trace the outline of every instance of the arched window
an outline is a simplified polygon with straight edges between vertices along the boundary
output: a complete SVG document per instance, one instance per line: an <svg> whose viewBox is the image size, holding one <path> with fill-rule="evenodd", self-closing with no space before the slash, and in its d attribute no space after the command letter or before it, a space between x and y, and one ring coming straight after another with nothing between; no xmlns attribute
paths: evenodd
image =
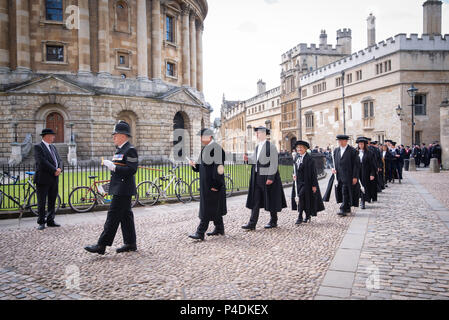
<svg viewBox="0 0 449 320"><path fill-rule="evenodd" d="M46 0L45 3L46 20L57 21L63 21L63 0Z"/></svg>
<svg viewBox="0 0 449 320"><path fill-rule="evenodd" d="M115 9L116 13L115 15L116 19L116 23L115 27L116 31L123 32L129 32L129 7L126 1L118 1L117 0Z"/></svg>

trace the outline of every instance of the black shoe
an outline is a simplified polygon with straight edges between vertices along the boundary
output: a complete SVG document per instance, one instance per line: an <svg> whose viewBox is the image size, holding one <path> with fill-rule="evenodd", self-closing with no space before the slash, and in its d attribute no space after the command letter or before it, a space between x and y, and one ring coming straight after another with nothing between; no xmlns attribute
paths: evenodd
<svg viewBox="0 0 449 320"><path fill-rule="evenodd" d="M102 255L104 255L105 254L106 246L102 246L97 244L98 245L86 246L84 249L87 251L91 253L96 253Z"/></svg>
<svg viewBox="0 0 449 320"><path fill-rule="evenodd" d="M248 230L253 231L257 228L256 227L249 224L242 226L241 228L245 230Z"/></svg>
<svg viewBox="0 0 449 320"><path fill-rule="evenodd" d="M45 224L40 224L37 229L40 230L44 230L45 228Z"/></svg>
<svg viewBox="0 0 449 320"><path fill-rule="evenodd" d="M217 236L221 235L224 236L225 234L224 230L219 230L215 228L213 231L214 232L207 233L207 236Z"/></svg>
<svg viewBox="0 0 449 320"><path fill-rule="evenodd" d="M195 240L199 240L204 241L204 234L199 234L197 231L195 234L189 235L189 238L191 238Z"/></svg>
<svg viewBox="0 0 449 320"><path fill-rule="evenodd" d="M116 249L117 254L118 253L131 252L137 251L137 247L136 244L130 244L132 245L126 244L125 245L121 247Z"/></svg>
<svg viewBox="0 0 449 320"><path fill-rule="evenodd" d="M303 223L303 219L301 217L299 218L298 218L295 224L297 225L301 225Z"/></svg>
<svg viewBox="0 0 449 320"><path fill-rule="evenodd" d="M341 216L343 216L345 212L344 212L343 208L342 210L341 208L337 214Z"/></svg>
<svg viewBox="0 0 449 320"><path fill-rule="evenodd" d="M266 229L270 229L277 228L277 223L269 222L271 223L269 223L263 227Z"/></svg>
<svg viewBox="0 0 449 320"><path fill-rule="evenodd" d="M310 223L311 222L311 218L310 217L306 217L303 221L305 223Z"/></svg>
<svg viewBox="0 0 449 320"><path fill-rule="evenodd" d="M60 227L62 226L54 222L50 222L52 223L47 223L47 227Z"/></svg>

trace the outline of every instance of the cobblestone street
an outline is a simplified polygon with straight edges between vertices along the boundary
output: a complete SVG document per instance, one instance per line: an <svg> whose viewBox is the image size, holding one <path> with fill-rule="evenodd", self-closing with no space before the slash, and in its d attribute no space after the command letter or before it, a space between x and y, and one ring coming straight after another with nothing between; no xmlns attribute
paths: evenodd
<svg viewBox="0 0 449 320"><path fill-rule="evenodd" d="M432 176L431 180L438 184L438 190L425 189L420 181L431 174L426 172L406 173L403 185L393 184L379 197L380 203L368 204L366 211L357 210L355 216L341 218L336 216L337 208L333 198L324 211L308 225L294 226L297 215L288 208L279 215L279 228L267 231L262 228L269 219L269 214L262 211L257 231L248 233L239 228L249 220L250 211L244 208L246 195L228 199L228 214L225 218L226 237L206 238L206 242L194 242L186 236L195 230L199 221L197 217L198 203L164 205L147 209L143 208L135 209L139 252L126 254L115 254L115 248L121 246L122 238L119 232L112 248L108 248L106 256L92 255L84 251L83 246L95 243L105 220L105 212L57 216L57 221L64 227L37 231L35 219L23 219L19 228L17 220L0 220L0 299L289 299L416 299L449 299L449 209L439 203L437 191L447 192L449 185L446 173ZM287 201L290 206L290 189L286 189ZM322 192L327 182L325 178L321 183Z"/></svg>

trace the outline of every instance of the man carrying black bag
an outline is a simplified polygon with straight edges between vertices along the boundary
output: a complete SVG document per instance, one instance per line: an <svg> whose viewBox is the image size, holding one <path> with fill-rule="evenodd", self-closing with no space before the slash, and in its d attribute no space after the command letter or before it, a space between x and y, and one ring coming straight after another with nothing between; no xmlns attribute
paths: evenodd
<svg viewBox="0 0 449 320"><path fill-rule="evenodd" d="M204 235L208 228L210 221L214 221L215 229L206 235L211 236L224 236L225 232L224 228L223 217L227 213L226 198L226 190L224 176L225 153L221 147L213 140L213 132L209 129L202 129L199 134L201 136L202 150L198 162L188 161L194 172L199 172L200 176L200 208L199 213L200 223L195 234L188 236L193 239L204 241Z"/></svg>
<svg viewBox="0 0 449 320"><path fill-rule="evenodd" d="M111 204L107 215L107 219L102 233L96 245L88 246L84 249L89 252L104 255L106 246L112 246L117 230L120 224L122 230L124 245L116 250L117 253L128 252L137 250L136 241L136 234L133 213L131 209L131 197L136 194L135 176L138 166L138 156L137 151L128 141L131 136L129 124L121 120L115 127L113 138L117 150L111 161L107 160L103 160L103 165L107 167L111 172L111 178L109 194L113 196Z"/></svg>

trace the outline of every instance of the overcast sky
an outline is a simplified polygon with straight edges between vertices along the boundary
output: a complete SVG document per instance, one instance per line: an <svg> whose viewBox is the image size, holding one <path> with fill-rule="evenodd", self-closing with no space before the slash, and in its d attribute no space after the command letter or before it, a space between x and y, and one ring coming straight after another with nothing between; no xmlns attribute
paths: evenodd
<svg viewBox="0 0 449 320"><path fill-rule="evenodd" d="M376 17L376 41L379 42L400 33L423 33L423 0L377 0L373 1L359 0L324 0L318 1L296 0L208 0L209 12L206 19L203 39L204 55L204 88L206 100L211 103L214 110L211 121L220 116L220 109L223 92L228 100L246 100L256 94L256 82L262 78L267 84L267 90L280 85L280 71L281 55L300 43L319 43L319 35L322 28L327 31L329 44L336 45L336 30L344 28L352 28L352 52L367 48L367 24L366 19L371 11ZM449 34L449 0L443 0L443 19L442 34Z"/></svg>

